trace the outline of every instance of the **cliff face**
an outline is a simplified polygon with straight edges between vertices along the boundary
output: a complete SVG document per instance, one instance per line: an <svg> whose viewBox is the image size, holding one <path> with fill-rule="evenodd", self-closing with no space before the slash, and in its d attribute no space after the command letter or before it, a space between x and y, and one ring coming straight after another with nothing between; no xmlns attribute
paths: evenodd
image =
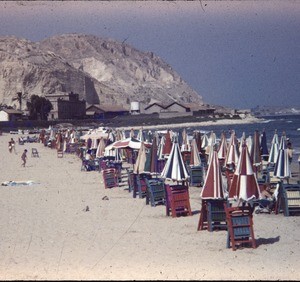
<svg viewBox="0 0 300 282"><path fill-rule="evenodd" d="M163 60L151 53L141 52L126 44L119 43L110 39L104 39L88 35L69 34L52 37L40 42L35 43L27 40L13 37L0 37L0 103L10 105L15 103L16 92L22 92L25 100L30 98L33 94L43 96L47 94L62 93L72 91L79 94L80 98L84 98L89 104L96 103L112 103L121 104L128 109L131 101L138 101L146 104L152 99L167 102L177 101L202 104L202 98L182 80L178 74L167 64Z"/></svg>

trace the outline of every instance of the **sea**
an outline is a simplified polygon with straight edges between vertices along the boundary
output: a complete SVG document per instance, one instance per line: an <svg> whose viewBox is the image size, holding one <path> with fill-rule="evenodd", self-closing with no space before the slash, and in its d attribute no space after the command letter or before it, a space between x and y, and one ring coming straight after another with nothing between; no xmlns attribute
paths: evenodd
<svg viewBox="0 0 300 282"><path fill-rule="evenodd" d="M221 133L224 131L227 137L229 139L231 130L235 130L236 135L239 140L245 132L246 139L250 135L254 136L255 129L261 133L265 130L267 138L268 149L270 149L273 137L276 129L280 141L281 137L284 132L291 143L293 148L293 162L297 163L300 162L298 159L300 155L300 115L279 115L275 116L261 116L262 121L256 123L240 124L217 125L201 126L191 126L185 129L189 136L193 135L193 131L197 130L203 133L208 133L212 131L216 134L217 138L221 138ZM171 129L175 131L180 132L184 129L181 127Z"/></svg>

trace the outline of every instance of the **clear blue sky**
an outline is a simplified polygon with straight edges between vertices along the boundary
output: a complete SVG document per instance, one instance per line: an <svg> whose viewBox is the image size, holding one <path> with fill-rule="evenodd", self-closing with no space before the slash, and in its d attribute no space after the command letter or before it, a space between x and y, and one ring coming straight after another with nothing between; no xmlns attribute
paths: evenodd
<svg viewBox="0 0 300 282"><path fill-rule="evenodd" d="M0 36L13 35L34 41L38 41L53 35L67 33L83 33L123 41L142 51L152 51L172 66L187 83L202 96L205 102L238 108L248 108L260 105L285 106L300 106L300 1L202 1L197 1L104 1L45 1L39 2L23 1L0 2Z"/></svg>

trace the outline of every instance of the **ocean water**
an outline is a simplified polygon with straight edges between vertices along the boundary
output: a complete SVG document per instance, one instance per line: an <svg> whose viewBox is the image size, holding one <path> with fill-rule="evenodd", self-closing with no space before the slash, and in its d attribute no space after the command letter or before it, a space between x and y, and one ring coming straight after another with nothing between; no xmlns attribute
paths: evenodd
<svg viewBox="0 0 300 282"><path fill-rule="evenodd" d="M190 136L194 130L198 130L206 132L214 131L219 139L223 130L225 132L228 139L230 136L230 130L235 130L237 138L240 139L244 131L247 138L250 134L253 137L255 130L258 130L261 134L265 130L267 138L268 147L270 150L272 139L274 135L275 130L277 130L279 142L283 132L285 132L287 137L290 141L294 150L293 161L298 163L298 158L300 154L300 115L284 115L279 116L272 116L262 117L264 121L257 123L248 124L228 125L218 125L195 127L190 127L186 129ZM180 130L179 128L174 130Z"/></svg>

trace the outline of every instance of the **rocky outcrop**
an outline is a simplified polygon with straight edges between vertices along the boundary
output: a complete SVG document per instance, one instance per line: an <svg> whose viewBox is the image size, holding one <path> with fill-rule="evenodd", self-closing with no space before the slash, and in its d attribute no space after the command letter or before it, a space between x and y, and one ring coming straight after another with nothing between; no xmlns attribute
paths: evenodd
<svg viewBox="0 0 300 282"><path fill-rule="evenodd" d="M168 64L151 52L142 52L126 44L109 39L104 39L90 35L69 34L55 36L36 43L14 37L0 37L0 103L10 105L15 103L16 92L23 92L23 99L28 100L32 94L39 95L58 94L68 92L78 93L80 97L85 99L88 104L98 103L121 104L129 109L130 102L137 101L147 104L152 99L167 102L177 101L184 103L202 103L202 98L182 80L182 79Z"/></svg>

